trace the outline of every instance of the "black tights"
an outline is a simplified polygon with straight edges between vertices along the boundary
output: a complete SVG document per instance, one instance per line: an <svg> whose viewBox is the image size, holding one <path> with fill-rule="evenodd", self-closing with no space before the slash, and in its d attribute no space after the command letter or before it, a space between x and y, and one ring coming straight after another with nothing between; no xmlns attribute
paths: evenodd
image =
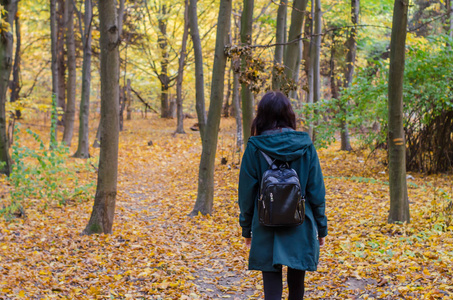
<svg viewBox="0 0 453 300"><path fill-rule="evenodd" d="M281 300L283 287L282 282L282 271L278 272L263 272L263 284L264 288L265 300ZM298 270L294 269L288 267L287 278L288 283L289 295L288 300L299 300L303 299L304 295L304 285L305 271Z"/></svg>

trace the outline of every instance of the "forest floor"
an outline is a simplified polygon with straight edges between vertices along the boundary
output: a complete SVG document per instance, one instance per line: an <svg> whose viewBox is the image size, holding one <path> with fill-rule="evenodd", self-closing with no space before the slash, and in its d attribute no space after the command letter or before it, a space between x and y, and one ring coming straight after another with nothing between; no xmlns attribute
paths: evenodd
<svg viewBox="0 0 453 300"><path fill-rule="evenodd" d="M95 190L94 186L85 186L96 181L95 165L99 149L90 149L93 159L87 161L65 157L65 169L77 170L72 174L63 172L54 185L40 186L36 180L31 188L41 191L50 189L49 197L17 197L25 208L23 214L0 220L0 299L263 299L261 276L259 272L247 271L247 250L243 243L238 222L237 187L240 157L235 148L234 119L222 120L216 167L214 210L212 216L188 218L196 199L198 166L201 150L199 134L188 129L195 121L186 118L187 134L173 136L176 120L163 120L153 116L145 120L137 115L137 120L125 121L125 129L120 135L118 192L113 234L85 236L80 235L87 223L91 212ZM384 154L379 152L369 156L366 151L342 152L335 145L319 151L327 192L327 210L329 229L326 246L322 248L318 271L308 273L306 279L306 299L453 299L453 235L452 208L453 176L410 174L408 181L411 216L411 224L395 225L386 224L389 207L387 169L383 161ZM49 128L29 122L21 125L20 144L33 149L39 146L25 130L27 126L42 137L48 137ZM22 190L4 176L0 178L0 202L3 206L9 203L13 192ZM52 188L56 195L62 182L80 191L68 196L63 203L52 198ZM20 175L25 179L37 177L39 173L29 174L25 167ZM74 153L77 145L72 145L70 153ZM31 163L33 159L25 157L24 161ZM228 161L221 165L222 157ZM90 137L95 135L94 127Z"/></svg>

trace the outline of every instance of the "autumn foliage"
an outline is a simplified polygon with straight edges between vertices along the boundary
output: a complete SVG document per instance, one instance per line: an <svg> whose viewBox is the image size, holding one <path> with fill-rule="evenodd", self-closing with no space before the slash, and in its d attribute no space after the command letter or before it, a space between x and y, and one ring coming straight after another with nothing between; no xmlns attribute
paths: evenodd
<svg viewBox="0 0 453 300"><path fill-rule="evenodd" d="M67 157L67 167L77 169L78 186L87 185L88 197L73 194L64 202L38 196L22 199L25 215L2 219L0 225L0 299L42 299L46 298L85 299L258 299L263 297L260 273L247 271L247 250L243 244L238 223L237 190L239 154L235 150L234 119L222 120L216 167L214 213L210 216L188 217L196 198L197 167L201 149L198 132L174 136L175 121L153 118L128 121L120 137L118 196L113 235L80 236L88 220L94 192L89 186L96 178L96 159L87 166L85 161ZM453 295L453 227L451 197L453 190L451 175L422 176L415 174L408 178L412 223L400 225L386 224L389 205L386 167L379 154L338 152L336 146L319 152L327 189L327 213L329 220L329 233L326 246L322 249L318 272L307 273L307 299L450 299ZM0 177L0 200L3 207L10 203L12 186L6 177ZM22 146L36 147L36 141L22 129L20 139ZM49 127L30 125L19 125L45 137ZM61 176L70 187L75 178ZM221 158L226 158L227 164L221 164Z"/></svg>

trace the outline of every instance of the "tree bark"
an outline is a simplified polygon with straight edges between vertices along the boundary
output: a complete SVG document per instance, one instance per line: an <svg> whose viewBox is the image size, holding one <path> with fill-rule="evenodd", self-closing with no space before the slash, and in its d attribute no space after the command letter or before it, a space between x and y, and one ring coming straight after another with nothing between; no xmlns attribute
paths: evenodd
<svg viewBox="0 0 453 300"><path fill-rule="evenodd" d="M69 0L65 6L66 37L67 57L68 76L67 79L67 101L65 109L63 141L66 145L71 146L74 129L76 99L76 52L74 34L74 8L71 2Z"/></svg>
<svg viewBox="0 0 453 300"><path fill-rule="evenodd" d="M181 50L179 59L178 74L176 86L177 92L177 97L176 101L177 105L177 124L176 133L183 134L185 133L183 123L184 119L183 108L182 85L183 79L184 69L186 53L186 48L188 36L189 24L188 13L189 7L188 0L185 0L184 19L184 29L183 33Z"/></svg>
<svg viewBox="0 0 453 300"><path fill-rule="evenodd" d="M312 50L313 44L312 46L313 38L313 25L314 9L312 6L311 13L307 17L305 22L304 31L305 35L310 37L310 41L304 40L303 42L304 46L303 47L303 55L305 66L305 71L307 79L306 96L306 103L313 104L313 60L312 54L313 48ZM308 133L310 138L313 138L313 126L312 122L308 122L310 123L306 124ZM307 118L311 120L313 115L308 115Z"/></svg>
<svg viewBox="0 0 453 300"><path fill-rule="evenodd" d="M198 24L197 7L197 0L189 0L189 22L190 32L192 40L194 50L195 62L195 75L196 97L196 108L201 139L203 139L207 119L205 105L204 84L203 59L202 53L201 42L199 32Z"/></svg>
<svg viewBox="0 0 453 300"><path fill-rule="evenodd" d="M321 37L322 32L321 21L322 16L321 11L321 4L320 0L312 0L312 5L314 7L313 28L314 26L310 55L311 62L312 82L312 89L310 92L312 99L312 103L317 103L320 99L320 84L321 86L320 77L320 59ZM313 141L316 139L316 133L313 128L311 134ZM314 114L317 114L316 110ZM314 6L313 5L315 1Z"/></svg>
<svg viewBox="0 0 453 300"><path fill-rule="evenodd" d="M58 80L59 82L58 67L58 48L57 41L58 37L57 12L57 0L50 0L50 15L51 37L51 61L52 83L52 93L58 101L59 97L59 85ZM57 132L56 127L51 127L51 141L53 138L57 139ZM52 118L59 118L56 113Z"/></svg>
<svg viewBox="0 0 453 300"><path fill-rule="evenodd" d="M9 144L6 125L6 110L5 112L6 95L9 84L9 79L12 67L13 37L12 32L4 30L0 36L0 173L9 176L11 172L11 162L9 152ZM0 0L0 5L3 5L4 10L0 15L1 19L6 19L9 24L11 30L13 27L14 20L17 10L17 0Z"/></svg>
<svg viewBox="0 0 453 300"><path fill-rule="evenodd" d="M118 116L119 68L119 31L117 15L116 0L99 0L100 37L101 57L101 144L97 188L96 194L91 217L83 233L86 234L101 233L108 234L112 232L117 189L118 153L118 139L119 135L118 120Z"/></svg>
<svg viewBox="0 0 453 300"><path fill-rule="evenodd" d="M242 83L241 91L243 122L243 132L244 143L246 144L251 134L251 126L254 114L254 97L252 92L250 89L248 84ZM254 2L254 0L243 0L243 9L241 17L241 26L240 30L241 40L241 44L244 48L244 46L251 45L252 39L252 29ZM242 72L245 72L247 65L247 58L243 56L242 59Z"/></svg>
<svg viewBox="0 0 453 300"><path fill-rule="evenodd" d="M357 26L359 18L360 0L351 0L351 19L353 26L351 29L350 34L345 46L347 51L345 64L344 77L343 88L345 89L349 88L352 81L353 76L356 57L357 44L356 40L357 34ZM343 106L340 108L345 119L341 121L341 150L349 151L353 150L350 144L348 125L346 117L347 106L349 106L349 102L342 104L346 106L346 107Z"/></svg>
<svg viewBox="0 0 453 300"><path fill-rule="evenodd" d="M65 95L66 91L65 74L66 70L65 57L65 51L64 47L65 41L65 12L66 0L57 0L57 45L56 43L57 51L57 62L58 84L58 97L57 106L62 110L57 114L61 116L58 120L57 124L63 126L64 124L64 114L62 117L61 114L65 112ZM70 3L67 4L70 5Z"/></svg>
<svg viewBox="0 0 453 300"><path fill-rule="evenodd" d="M407 31L407 19L409 0L395 0L393 17L393 21L390 50L390 64L388 86L388 111L389 174L390 200L390 207L388 223L406 222L410 222L409 204L408 200L406 176L406 159L405 152L406 148L405 137L403 126L403 118L404 114L403 105L403 84L405 57L405 46Z"/></svg>
<svg viewBox="0 0 453 300"><path fill-rule="evenodd" d="M21 42L20 21L19 14L16 14L15 19L15 23L16 45L14 63L12 71L13 75L13 79L11 83L11 89L10 102L15 102L19 98L19 94L21 89L19 74L20 76L21 54ZM20 110L16 110L16 118L20 118L21 114Z"/></svg>
<svg viewBox="0 0 453 300"><path fill-rule="evenodd" d="M161 83L161 118L171 118L169 99L168 93L170 80L168 75L169 55L168 51L167 32L167 17L166 19L167 12L167 8L165 4L161 6L159 11L158 26L160 33L158 38L158 42L161 52L161 72L159 76L159 79Z"/></svg>
<svg viewBox="0 0 453 300"><path fill-rule="evenodd" d="M236 135L237 137L236 142L237 148L238 146L239 152L242 148L243 142L242 130L243 132L242 125L242 113L241 108L240 97L239 86L240 88L239 80L240 60L235 60L237 61L232 61L233 71L233 91L232 100L235 112L236 128Z"/></svg>
<svg viewBox="0 0 453 300"><path fill-rule="evenodd" d="M133 118L131 117L132 111L132 105L131 86L131 80L129 79L127 79L127 81L125 93L126 104L127 118L125 119L130 120Z"/></svg>
<svg viewBox="0 0 453 300"><path fill-rule="evenodd" d="M81 32L83 44L83 54L82 77L82 93L79 114L79 129L78 148L74 156L80 158L89 158L89 110L90 100L91 78L91 62L92 52L91 48L92 38L92 4L91 0L85 0L84 30Z"/></svg>
<svg viewBox="0 0 453 300"><path fill-rule="evenodd" d="M288 41L290 44L286 45L286 52L284 64L285 66L286 83L288 83L295 80L296 74L297 61L300 60L300 54L302 45L297 39L301 38L302 31L302 27L306 8L308 0L294 0L292 13L291 14L291 23L288 35ZM288 90L285 87L284 90Z"/></svg>
<svg viewBox="0 0 453 300"><path fill-rule="evenodd" d="M223 48L228 42L228 33L230 28L232 4L232 0L220 0L220 6L218 15L216 41L212 77L210 103L206 127L206 131L202 139L202 151L199 168L198 189L197 199L193 210L190 215L194 216L200 213L204 215L212 213L214 190L214 179L215 159L223 98L225 70L227 58Z"/></svg>
<svg viewBox="0 0 453 300"><path fill-rule="evenodd" d="M287 8L288 0L281 0L280 5L277 12L276 35L276 44L282 44L286 42L285 38L286 34L287 12ZM284 45L278 45L275 47L274 60L274 65L272 73L272 88L275 92L275 90L280 90L281 80L280 67L283 62Z"/></svg>

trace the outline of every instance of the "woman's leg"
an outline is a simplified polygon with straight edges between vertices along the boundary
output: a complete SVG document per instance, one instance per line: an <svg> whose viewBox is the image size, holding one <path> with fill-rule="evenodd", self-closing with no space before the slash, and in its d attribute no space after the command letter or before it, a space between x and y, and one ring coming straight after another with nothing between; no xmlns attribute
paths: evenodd
<svg viewBox="0 0 453 300"><path fill-rule="evenodd" d="M282 296L282 272L281 270L278 272L262 272L263 276L263 284L264 290L265 300L281 300Z"/></svg>
<svg viewBox="0 0 453 300"><path fill-rule="evenodd" d="M287 277L288 284L289 294L288 300L299 300L303 299L304 295L304 285L305 271L298 270L290 268L288 268Z"/></svg>

